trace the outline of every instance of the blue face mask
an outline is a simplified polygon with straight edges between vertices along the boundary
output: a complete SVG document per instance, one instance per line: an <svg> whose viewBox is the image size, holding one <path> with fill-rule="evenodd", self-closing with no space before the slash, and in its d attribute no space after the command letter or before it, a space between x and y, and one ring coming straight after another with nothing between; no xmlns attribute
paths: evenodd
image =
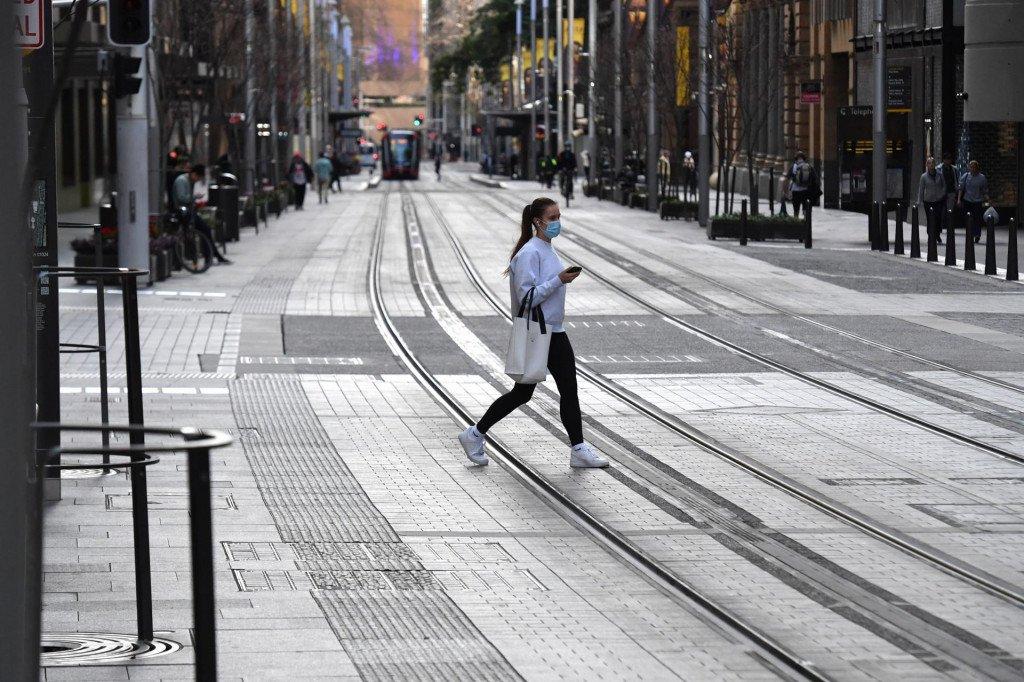
<svg viewBox="0 0 1024 682"><path fill-rule="evenodd" d="M561 225L559 220L555 220L548 223L544 230L545 235L550 239L551 239L559 235L561 229Z"/></svg>

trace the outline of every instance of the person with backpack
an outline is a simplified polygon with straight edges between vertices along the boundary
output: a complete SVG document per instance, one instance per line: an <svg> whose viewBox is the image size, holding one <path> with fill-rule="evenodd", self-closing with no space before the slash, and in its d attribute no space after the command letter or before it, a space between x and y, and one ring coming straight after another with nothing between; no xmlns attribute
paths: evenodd
<svg viewBox="0 0 1024 682"><path fill-rule="evenodd" d="M986 176L980 172L980 163L976 160L971 160L968 165L968 172L963 174L960 179L957 198L959 207L963 210L967 223L965 229L969 228L973 234L975 243L980 241L983 216L985 205L989 201L988 182Z"/></svg>
<svg viewBox="0 0 1024 682"><path fill-rule="evenodd" d="M813 166L807 161L806 154L802 151L798 151L793 164L786 176L786 186L783 190L791 195L794 217L799 217L801 207L807 209L811 202L816 200L820 194L816 172Z"/></svg>
<svg viewBox="0 0 1024 682"><path fill-rule="evenodd" d="M608 466L609 461L584 440L577 387L575 356L563 325L566 293L566 287L581 274L578 268L566 268L552 245L552 240L559 235L561 229L559 205L551 198L537 198L523 209L520 235L514 247L506 273L510 276L512 314L517 315L523 301L532 293L534 309L539 308L551 333L547 367L556 384L560 399L560 416L567 433L570 446L570 468L600 468ZM485 449L485 433L500 420L529 401L534 392L536 383L516 383L511 390L494 401L480 420L459 435L459 440L468 458L476 464L485 465L489 462Z"/></svg>
<svg viewBox="0 0 1024 682"><path fill-rule="evenodd" d="M302 156L300 152L296 151L288 168L286 176L291 183L293 187L295 199L295 206L297 210L303 210L303 206L306 192L306 185L312 181L313 175L312 169Z"/></svg>

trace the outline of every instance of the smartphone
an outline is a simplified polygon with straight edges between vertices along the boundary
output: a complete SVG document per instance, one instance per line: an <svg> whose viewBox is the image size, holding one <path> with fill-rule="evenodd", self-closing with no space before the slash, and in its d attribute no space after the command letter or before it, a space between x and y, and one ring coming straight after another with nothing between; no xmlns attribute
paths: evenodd
<svg viewBox="0 0 1024 682"><path fill-rule="evenodd" d="M567 267L567 272L575 274L576 273L578 273L582 271L582 267L580 266L573 266L568 268Z"/></svg>

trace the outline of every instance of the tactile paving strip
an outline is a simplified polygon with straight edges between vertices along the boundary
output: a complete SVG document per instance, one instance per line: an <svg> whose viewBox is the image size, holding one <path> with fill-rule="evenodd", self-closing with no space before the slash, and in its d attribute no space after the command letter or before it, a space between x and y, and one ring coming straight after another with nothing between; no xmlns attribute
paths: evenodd
<svg viewBox="0 0 1024 682"><path fill-rule="evenodd" d="M483 638L465 615L444 593L430 590L394 592L384 591L353 591L334 590L313 593L363 680L413 679L418 680L465 680L469 681L522 679L517 672L492 645Z"/></svg>
<svg viewBox="0 0 1024 682"><path fill-rule="evenodd" d="M283 540L291 544L303 572L237 569L233 572L240 589L247 591L311 589L337 637L364 680L421 679L470 680L521 679L516 671L446 594L432 573L426 570L410 547L402 543L384 516L371 503L325 432L298 380L285 377L247 377L233 382L230 394L237 427L249 435L240 440L262 496ZM229 555L237 549L239 559L281 556L277 550L242 543L226 547Z"/></svg>
<svg viewBox="0 0 1024 682"><path fill-rule="evenodd" d="M365 494L339 455L319 422L298 381L278 378L247 378L235 382L230 393L237 424L241 429L253 429L254 436L240 439L267 507L286 542L358 542L397 543L399 538Z"/></svg>

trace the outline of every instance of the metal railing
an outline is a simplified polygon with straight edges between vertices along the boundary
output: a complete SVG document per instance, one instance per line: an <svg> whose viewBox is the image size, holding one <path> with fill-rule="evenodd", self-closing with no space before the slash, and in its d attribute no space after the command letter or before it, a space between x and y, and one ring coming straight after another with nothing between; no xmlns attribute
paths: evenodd
<svg viewBox="0 0 1024 682"><path fill-rule="evenodd" d="M136 561L135 565L138 637L142 640L153 640L152 591L149 556L148 509L145 485L138 492L135 487L136 473L160 461L152 453L186 453L188 482L191 548L195 678L204 682L216 680L216 654L212 516L210 474L210 451L230 445L233 438L221 432L191 428L95 425L70 425L51 423L38 423L33 425L36 431L94 433L100 433L108 443L110 432L129 434L129 444L113 445L95 445L81 444L57 446L40 454L37 465L40 471L92 468L115 469L130 469L132 474L133 522ZM81 463L56 463L65 456L94 456L127 458L127 462ZM183 442L144 444L145 435L179 437Z"/></svg>

